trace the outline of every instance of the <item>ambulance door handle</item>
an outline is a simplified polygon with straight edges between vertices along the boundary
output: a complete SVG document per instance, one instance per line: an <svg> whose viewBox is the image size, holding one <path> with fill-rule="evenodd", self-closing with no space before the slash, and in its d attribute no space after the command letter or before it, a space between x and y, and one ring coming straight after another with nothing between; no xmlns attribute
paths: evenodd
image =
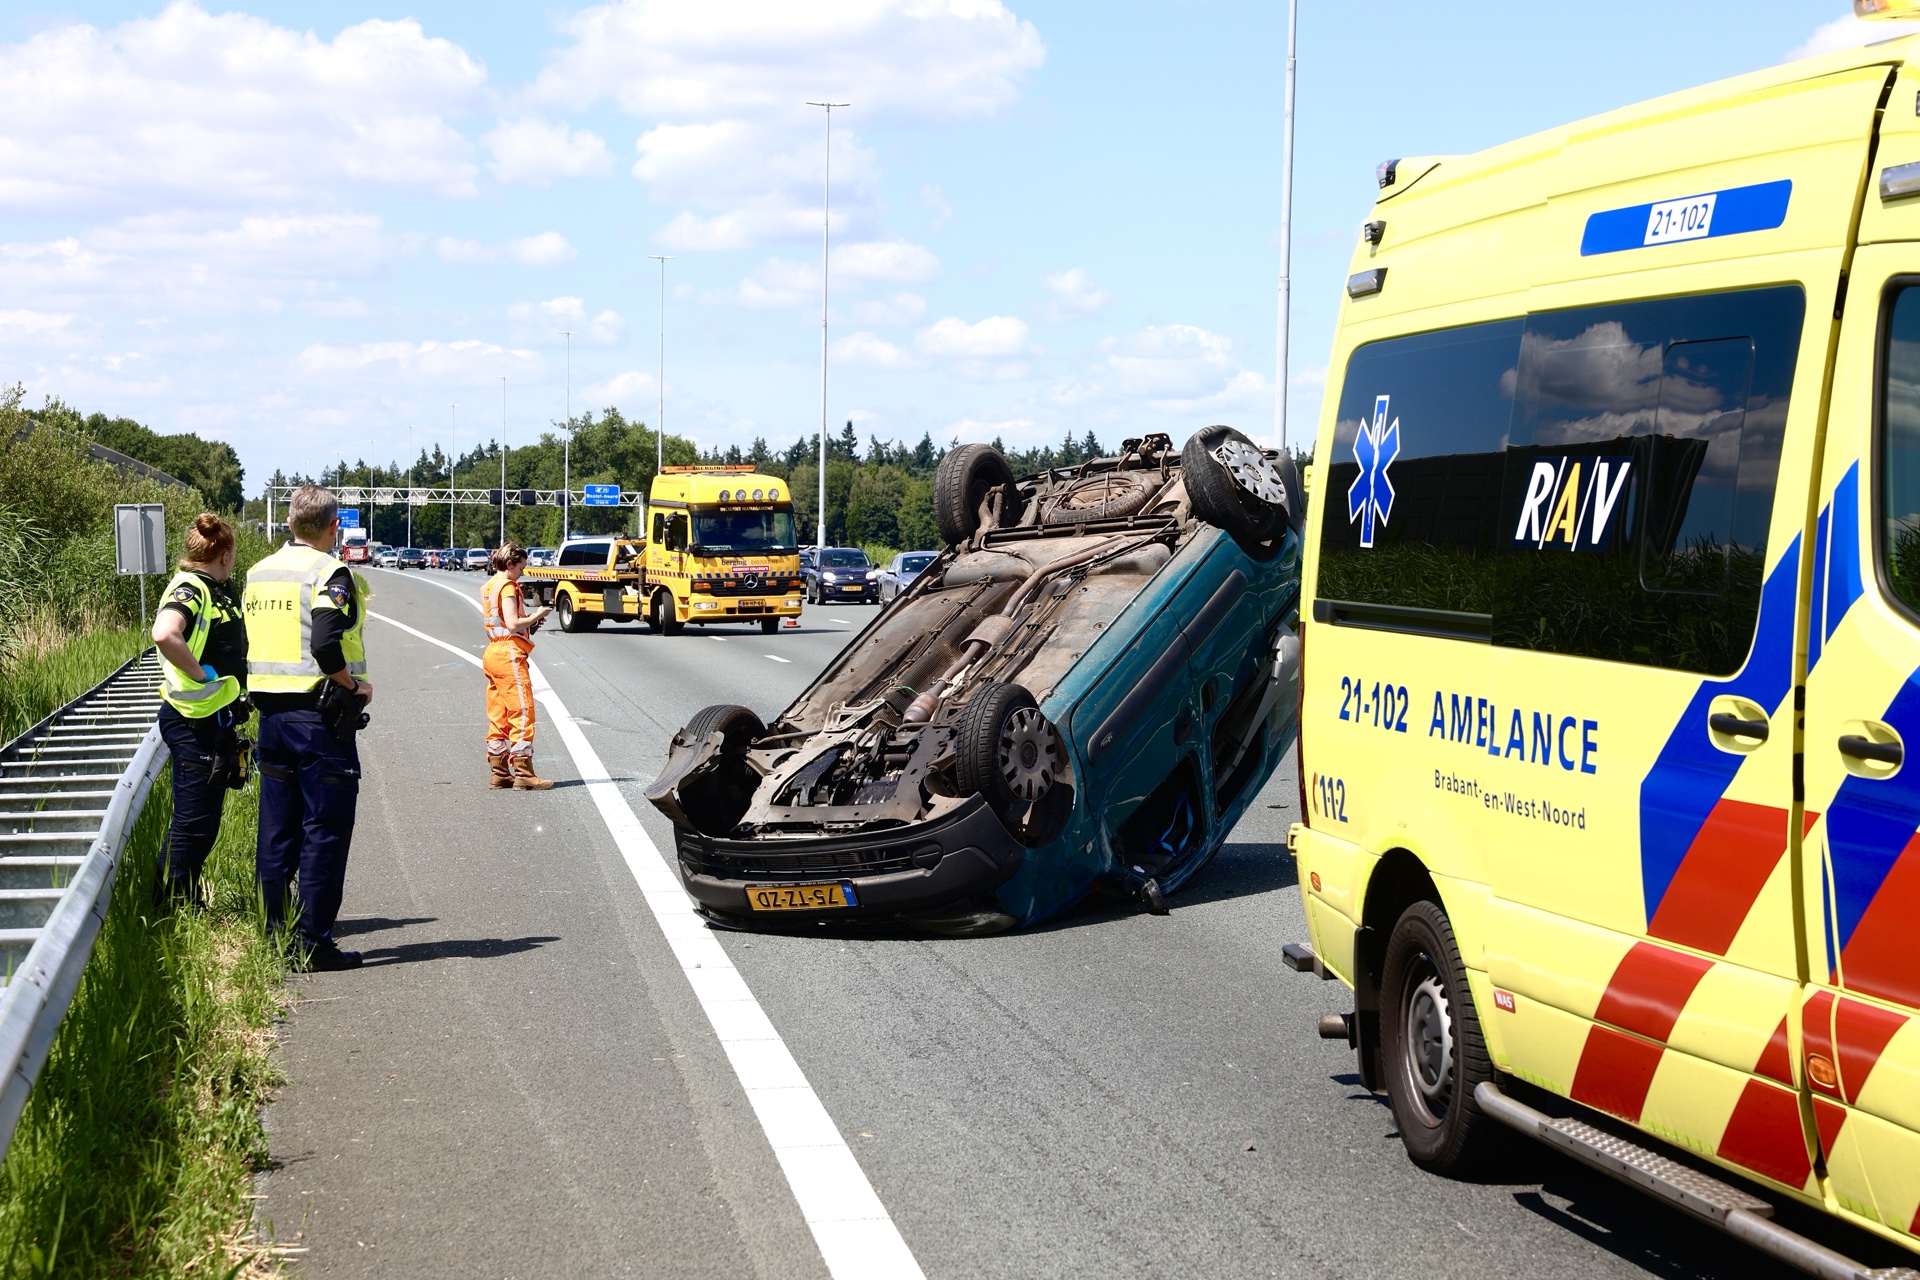
<svg viewBox="0 0 1920 1280"><path fill-rule="evenodd" d="M1898 767L1903 761L1903 746L1899 741L1883 742L1861 735L1842 735L1838 742L1840 752L1846 756Z"/></svg>
<svg viewBox="0 0 1920 1280"><path fill-rule="evenodd" d="M1712 731L1732 737L1751 739L1765 742L1769 735L1769 725L1766 719L1746 719L1727 713L1716 713L1709 716L1709 726Z"/></svg>

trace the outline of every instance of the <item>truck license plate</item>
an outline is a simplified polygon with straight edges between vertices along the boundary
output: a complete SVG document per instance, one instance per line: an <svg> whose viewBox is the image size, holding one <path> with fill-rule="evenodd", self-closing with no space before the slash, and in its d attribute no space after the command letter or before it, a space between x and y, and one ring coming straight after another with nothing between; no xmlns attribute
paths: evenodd
<svg viewBox="0 0 1920 1280"><path fill-rule="evenodd" d="M743 599L738 602L741 609L753 609L757 610L765 607L765 602L760 599Z"/></svg>
<svg viewBox="0 0 1920 1280"><path fill-rule="evenodd" d="M856 904L850 886L843 882L748 888L747 894L750 907L757 911L812 910L847 907Z"/></svg>

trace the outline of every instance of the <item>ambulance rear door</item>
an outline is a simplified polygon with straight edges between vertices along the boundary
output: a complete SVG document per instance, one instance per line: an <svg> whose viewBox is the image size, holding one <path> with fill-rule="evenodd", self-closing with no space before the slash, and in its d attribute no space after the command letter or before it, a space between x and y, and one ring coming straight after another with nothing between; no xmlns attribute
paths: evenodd
<svg viewBox="0 0 1920 1280"><path fill-rule="evenodd" d="M1920 244L1909 241L1862 246L1855 254L1836 363L1813 564L1804 749L1809 846L1817 876L1808 888L1810 982L1800 1016L1798 1069L1811 1099L1832 1196L1846 1210L1911 1237L1920 1211L1920 880L1920 533Z"/></svg>

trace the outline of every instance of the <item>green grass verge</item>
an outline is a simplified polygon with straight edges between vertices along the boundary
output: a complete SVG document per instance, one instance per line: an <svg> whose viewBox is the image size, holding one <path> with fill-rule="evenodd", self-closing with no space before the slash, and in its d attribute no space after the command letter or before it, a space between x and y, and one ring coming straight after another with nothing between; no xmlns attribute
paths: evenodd
<svg viewBox="0 0 1920 1280"><path fill-rule="evenodd" d="M273 1021L287 1008L286 965L261 932L252 878L258 790L229 794L220 839L206 869L207 909L158 914L151 903L156 862L171 814L170 781L163 773L136 825L93 954L0 1170L0 1278L72 1275L115 1277L226 1277L274 1274L278 1266L265 1246L252 1242L248 1212L252 1175L268 1158L262 1111L280 1078L270 1056Z"/></svg>
<svg viewBox="0 0 1920 1280"><path fill-rule="evenodd" d="M97 683L149 643L143 630L129 628L93 632L70 640L53 652L22 656L0 663L0 742L9 741Z"/></svg>

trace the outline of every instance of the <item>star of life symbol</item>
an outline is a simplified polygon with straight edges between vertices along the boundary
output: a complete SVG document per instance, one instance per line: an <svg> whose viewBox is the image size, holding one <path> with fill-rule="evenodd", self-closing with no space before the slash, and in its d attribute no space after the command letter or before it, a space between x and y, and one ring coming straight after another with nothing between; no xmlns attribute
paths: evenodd
<svg viewBox="0 0 1920 1280"><path fill-rule="evenodd" d="M1399 422L1397 417L1388 422L1390 395L1377 396L1373 423L1361 423L1353 444L1355 459L1361 470L1348 491L1349 521L1359 520L1361 524L1360 547L1373 547L1376 516L1380 524L1388 523L1395 493L1387 471L1400 452Z"/></svg>

